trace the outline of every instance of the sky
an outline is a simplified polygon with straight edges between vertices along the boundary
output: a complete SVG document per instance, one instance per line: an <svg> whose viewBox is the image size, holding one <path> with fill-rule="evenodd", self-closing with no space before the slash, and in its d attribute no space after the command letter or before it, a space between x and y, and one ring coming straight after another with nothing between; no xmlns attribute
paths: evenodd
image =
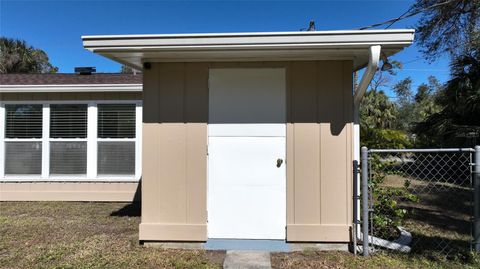
<svg viewBox="0 0 480 269"><path fill-rule="evenodd" d="M51 63L59 68L59 72L71 74L76 66L95 66L98 72L117 72L121 69L119 64L83 49L81 35L191 33L286 31L297 31L308 26L310 19L315 21L317 30L341 30L354 29L395 18L401 15L415 1L409 0L391 0L373 1L363 0L341 1L173 1L95 0L58 0L54 1L34 0L0 0L0 36L23 39L33 46L44 50L49 56ZM415 44L390 58L404 63L404 67L393 79L392 83L409 76L413 78L413 88L427 81L428 76L435 75L442 83L449 79L448 57L444 56L432 63L426 62ZM414 28L418 17L413 17L394 24L390 29ZM387 89L387 95L394 97Z"/></svg>

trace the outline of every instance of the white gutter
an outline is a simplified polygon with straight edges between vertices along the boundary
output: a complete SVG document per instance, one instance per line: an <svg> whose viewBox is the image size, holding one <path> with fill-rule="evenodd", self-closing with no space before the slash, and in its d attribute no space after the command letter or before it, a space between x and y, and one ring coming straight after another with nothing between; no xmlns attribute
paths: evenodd
<svg viewBox="0 0 480 269"><path fill-rule="evenodd" d="M142 84L62 84L55 84L53 85L0 85L0 93L28 93L41 92L54 93L59 92L63 93L74 92L142 92Z"/></svg>
<svg viewBox="0 0 480 269"><path fill-rule="evenodd" d="M380 57L381 50L381 46L377 45L369 47L369 59L368 64L359 84L354 92L354 115L353 138L353 160L360 166L360 123L359 112L360 104L373 77L378 68ZM357 193L360 194L360 179L361 181L360 174L356 170L357 174ZM356 202L357 212L361 212L360 204L360 200L356 198ZM359 224L355 226L356 231L360 231L360 226ZM355 234L359 234L358 232Z"/></svg>
<svg viewBox="0 0 480 269"><path fill-rule="evenodd" d="M374 45L376 46L371 46L369 49L369 60L368 65L357 88L355 89L354 100L354 104L358 106L359 106L360 103L365 93L367 88L371 81L378 67L379 61L380 60L381 46L379 45Z"/></svg>

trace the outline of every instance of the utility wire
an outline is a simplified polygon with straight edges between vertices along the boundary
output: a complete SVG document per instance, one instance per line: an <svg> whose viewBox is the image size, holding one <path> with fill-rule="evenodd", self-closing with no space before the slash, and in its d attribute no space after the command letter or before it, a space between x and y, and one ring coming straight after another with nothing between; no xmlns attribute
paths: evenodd
<svg viewBox="0 0 480 269"><path fill-rule="evenodd" d="M392 19L382 22L359 28L357 29L360 30L364 30L380 26L387 24L389 24L385 29L389 28L390 27L395 23L401 20L414 16L418 14L434 8L454 2L460 0L449 0L444 2L435 4L427 7L423 9L412 12L412 7L410 8L400 16L396 18Z"/></svg>

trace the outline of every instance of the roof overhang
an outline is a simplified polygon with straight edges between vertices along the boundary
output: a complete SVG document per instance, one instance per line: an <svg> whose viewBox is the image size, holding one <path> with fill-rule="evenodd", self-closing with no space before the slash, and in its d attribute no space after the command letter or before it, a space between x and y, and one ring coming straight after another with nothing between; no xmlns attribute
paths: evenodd
<svg viewBox="0 0 480 269"><path fill-rule="evenodd" d="M66 93L70 92L74 93L81 92L142 92L142 84L71 84L73 85L65 84L56 84L54 85L0 85L0 93L23 93L46 92L57 92Z"/></svg>
<svg viewBox="0 0 480 269"><path fill-rule="evenodd" d="M141 70L143 62L206 62L229 61L279 61L302 60L353 60L355 70L362 68L368 63L369 51L370 46L378 45L382 46L382 52L389 56L412 44L415 30L407 29L400 30L364 30L330 31L272 32L245 33L191 34L132 35L112 35L82 36L83 44L86 49L123 64L136 68Z"/></svg>

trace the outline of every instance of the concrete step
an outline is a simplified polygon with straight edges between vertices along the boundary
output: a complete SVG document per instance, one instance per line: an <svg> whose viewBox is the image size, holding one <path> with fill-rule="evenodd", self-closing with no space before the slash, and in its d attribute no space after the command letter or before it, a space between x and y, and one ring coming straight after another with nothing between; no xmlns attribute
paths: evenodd
<svg viewBox="0 0 480 269"><path fill-rule="evenodd" d="M223 266L226 269L271 269L270 254L269 252L259 251L235 251L231 250L227 251Z"/></svg>

